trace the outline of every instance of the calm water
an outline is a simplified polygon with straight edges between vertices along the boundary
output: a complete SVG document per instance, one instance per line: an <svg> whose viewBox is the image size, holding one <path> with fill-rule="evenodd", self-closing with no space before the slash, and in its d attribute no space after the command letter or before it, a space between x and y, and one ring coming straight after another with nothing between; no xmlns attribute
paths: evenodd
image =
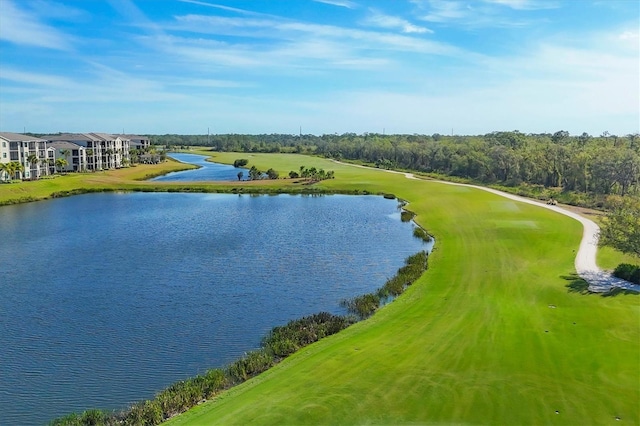
<svg viewBox="0 0 640 426"><path fill-rule="evenodd" d="M207 157L202 155L181 153L171 153L169 156L181 162L193 164L200 166L199 169L171 173L151 179L151 180L156 181L219 181L238 180L237 173L242 171L244 175L243 179L248 179L248 169L244 168L236 168L232 166L213 162L205 161Z"/></svg>
<svg viewBox="0 0 640 426"><path fill-rule="evenodd" d="M401 222L396 202L373 196L265 196L158 193L92 194L0 208L0 425L43 424L55 417L93 407L115 409L151 396L171 383L228 363L258 345L269 328L321 310L342 314L338 301L379 288L403 263L403 259L425 247L412 236L412 225Z"/></svg>

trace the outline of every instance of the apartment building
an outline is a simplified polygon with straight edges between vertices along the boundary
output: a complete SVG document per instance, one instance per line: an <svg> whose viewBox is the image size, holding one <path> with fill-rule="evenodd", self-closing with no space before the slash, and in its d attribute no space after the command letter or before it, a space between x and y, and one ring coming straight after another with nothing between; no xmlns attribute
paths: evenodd
<svg viewBox="0 0 640 426"><path fill-rule="evenodd" d="M54 159L64 159L66 163L65 165L56 164L56 170L61 171L72 171L76 172L88 170L87 156L86 153L87 149L80 145L64 141L56 141L48 143L48 148L54 150Z"/></svg>
<svg viewBox="0 0 640 426"><path fill-rule="evenodd" d="M50 151L47 146L47 140L26 135L8 132L0 132L0 163L4 165L11 163L19 163L22 168L12 171L13 176L9 177L5 171L0 175L0 179L4 180L9 179L36 179L43 175L48 174L49 170L48 163Z"/></svg>
<svg viewBox="0 0 640 426"><path fill-rule="evenodd" d="M150 138L143 136L131 134L120 134L116 136L124 139L128 139L130 142L130 150L137 150L140 152L146 152L150 148L151 144Z"/></svg>
<svg viewBox="0 0 640 426"><path fill-rule="evenodd" d="M124 137L103 133L62 133L64 134L50 135L42 137L52 142L68 142L84 148L84 155L86 158L86 170L95 171L108 169L119 168L130 164L130 140ZM78 147L78 167L81 167L81 159L80 150Z"/></svg>

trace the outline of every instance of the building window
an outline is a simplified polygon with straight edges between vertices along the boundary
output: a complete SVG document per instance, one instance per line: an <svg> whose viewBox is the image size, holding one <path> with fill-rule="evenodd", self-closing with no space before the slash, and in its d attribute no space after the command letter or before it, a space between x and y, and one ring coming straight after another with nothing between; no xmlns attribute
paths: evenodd
<svg viewBox="0 0 640 426"><path fill-rule="evenodd" d="M7 156L6 152L4 153L3 154L3 158L7 158Z"/></svg>

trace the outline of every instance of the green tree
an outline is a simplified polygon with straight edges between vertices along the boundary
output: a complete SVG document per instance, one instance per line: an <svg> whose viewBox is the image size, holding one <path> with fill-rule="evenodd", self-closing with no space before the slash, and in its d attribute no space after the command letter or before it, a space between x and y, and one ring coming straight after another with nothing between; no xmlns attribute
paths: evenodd
<svg viewBox="0 0 640 426"><path fill-rule="evenodd" d="M250 180L258 180L261 178L262 174L262 172L254 166L253 165L249 171L249 176Z"/></svg>
<svg viewBox="0 0 640 426"><path fill-rule="evenodd" d="M49 159L47 158L43 158L41 159L40 160L41 167L43 170L45 175L48 175L49 173Z"/></svg>
<svg viewBox="0 0 640 426"><path fill-rule="evenodd" d="M3 165L1 170L3 170L8 176L8 180L10 181L15 178L16 174L20 172L24 171L24 167L21 163L14 161L10 162Z"/></svg>
<svg viewBox="0 0 640 426"><path fill-rule="evenodd" d="M0 163L0 181L4 180L4 175L7 175L7 179L10 180L9 165L9 163Z"/></svg>
<svg viewBox="0 0 640 426"><path fill-rule="evenodd" d="M115 151L111 148L107 148L105 151L105 153L107 157L107 164L108 164L107 168L112 168L112 159L115 153Z"/></svg>
<svg viewBox="0 0 640 426"><path fill-rule="evenodd" d="M68 158L71 153L72 152L68 149L61 149L60 152L65 158L68 164Z"/></svg>
<svg viewBox="0 0 640 426"><path fill-rule="evenodd" d="M36 154L31 154L27 156L27 160L28 162L32 167L32 168L36 166L39 162L39 160ZM32 180L34 178L33 173L31 176Z"/></svg>
<svg viewBox="0 0 640 426"><path fill-rule="evenodd" d="M269 179L278 179L279 175L279 173L275 170L273 168L269 168L266 173Z"/></svg>
<svg viewBox="0 0 640 426"><path fill-rule="evenodd" d="M609 213L603 220L600 232L600 237L599 241L600 245L610 246L624 253L640 258L640 199L629 197L619 197L612 203L612 207Z"/></svg>
<svg viewBox="0 0 640 426"><path fill-rule="evenodd" d="M55 162L55 164L59 172L61 173L63 168L65 168L68 163L67 163L66 159L62 158L58 158Z"/></svg>

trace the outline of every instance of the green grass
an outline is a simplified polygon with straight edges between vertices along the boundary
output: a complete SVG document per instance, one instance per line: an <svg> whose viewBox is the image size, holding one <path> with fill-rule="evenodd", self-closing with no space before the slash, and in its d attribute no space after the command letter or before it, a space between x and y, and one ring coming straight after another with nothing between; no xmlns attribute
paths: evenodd
<svg viewBox="0 0 640 426"><path fill-rule="evenodd" d="M47 199L61 192L87 190L128 190L154 186L154 182L142 182L141 180L149 177L174 171L187 169L193 167L172 160L165 163L154 165L137 165L133 167L90 173L70 173L62 175L55 175L33 181L13 181L9 183L0 183L0 205Z"/></svg>
<svg viewBox="0 0 640 426"><path fill-rule="evenodd" d="M624 424L640 424L640 297L635 295L600 296L568 291L574 258L582 232L579 222L541 208L508 201L484 191L409 179L404 176L332 163L325 159L287 155L216 153L216 161L231 163L238 158L245 158L262 170L272 167L284 175L302 165L334 170L337 178L313 185L328 190L392 193L411 202L409 208L417 214L416 221L436 237L436 248L429 260L430 270L397 299L367 320L306 348L265 373L172 420L170 424L456 424L609 424L619 416ZM73 183L111 189L181 188L135 181L114 171L97 181ZM242 183L243 188L299 190L304 184L282 179L275 182ZM4 187L28 188L39 181L0 185L0 202L9 198ZM191 185L197 190L228 190L234 183ZM607 262L619 262L620 254L612 251L606 254Z"/></svg>
<svg viewBox="0 0 640 426"><path fill-rule="evenodd" d="M606 298L567 291L570 281L562 277L572 275L574 255L582 234L580 223L544 209L526 205L496 209L505 200L482 191L408 179L379 171L329 166L323 159L304 159L304 165L336 170L337 179L322 183L329 188L359 188L374 192L391 192L410 201L410 209L418 214L417 221L436 236L436 249L430 258L430 270L399 299L379 311L374 317L300 351L271 370L168 422L172 425L193 424L380 424L423 423L538 424L601 424L614 422L616 415L629 424L640 424L640 299L632 294ZM292 168L300 162L297 157L256 155L252 159L257 167Z"/></svg>

